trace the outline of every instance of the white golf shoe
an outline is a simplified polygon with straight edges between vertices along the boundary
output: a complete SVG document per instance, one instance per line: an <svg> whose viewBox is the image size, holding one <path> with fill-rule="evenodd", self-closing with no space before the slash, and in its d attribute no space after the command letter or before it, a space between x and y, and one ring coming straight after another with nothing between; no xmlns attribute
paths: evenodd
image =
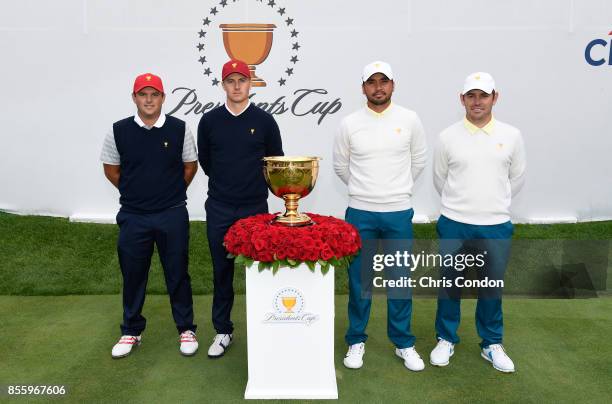
<svg viewBox="0 0 612 404"><path fill-rule="evenodd" d="M350 345L346 355L343 361L345 367L352 369L360 369L363 365L363 358L365 351L365 343L361 342L356 344Z"/></svg>
<svg viewBox="0 0 612 404"><path fill-rule="evenodd" d="M505 350L501 344L492 344L487 347L482 349L481 356L488 361L491 362L493 367L497 370L501 372L507 373L511 373L515 371L515 367L513 362L506 353Z"/></svg>
<svg viewBox="0 0 612 404"><path fill-rule="evenodd" d="M451 357L454 353L454 344L446 340L440 338L436 346L432 351L430 355L430 363L435 366L443 367L448 365Z"/></svg>
<svg viewBox="0 0 612 404"><path fill-rule="evenodd" d="M397 348L394 350L396 355L404 360L404 364L406 368L412 371L422 371L425 366L423 361L414 347L405 348L401 349Z"/></svg>
<svg viewBox="0 0 612 404"><path fill-rule="evenodd" d="M208 355L209 358L218 358L224 355L224 354L227 349L231 344L233 340L233 334L216 334L210 347L209 346Z"/></svg>
<svg viewBox="0 0 612 404"><path fill-rule="evenodd" d="M141 335L137 336L123 335L117 343L113 346L112 351L112 358L122 358L128 356L131 352L133 348L141 344Z"/></svg>
<svg viewBox="0 0 612 404"><path fill-rule="evenodd" d="M180 334L180 353L185 356L190 356L194 355L197 351L199 346L196 338L196 334L191 330L187 330Z"/></svg>

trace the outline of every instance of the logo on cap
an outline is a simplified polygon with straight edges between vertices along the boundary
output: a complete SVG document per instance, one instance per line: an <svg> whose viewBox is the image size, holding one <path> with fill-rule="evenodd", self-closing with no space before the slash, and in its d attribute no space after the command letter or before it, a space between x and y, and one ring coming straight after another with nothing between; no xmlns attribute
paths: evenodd
<svg viewBox="0 0 612 404"><path fill-rule="evenodd" d="M235 68L236 68L237 64L238 63L232 63L232 67Z"/></svg>
<svg viewBox="0 0 612 404"><path fill-rule="evenodd" d="M134 82L133 91L135 93L141 90L146 87L151 87L163 93L164 91L162 82L161 78L153 74L149 73L144 73L138 76L137 76Z"/></svg>
<svg viewBox="0 0 612 404"><path fill-rule="evenodd" d="M376 73L380 73L386 76L389 80L393 80L393 75L392 71L391 66L383 61L374 61L364 67L362 74L362 82L366 82L372 75Z"/></svg>
<svg viewBox="0 0 612 404"><path fill-rule="evenodd" d="M492 91L496 89L495 83L493 77L489 74L485 72L474 72L469 74L466 78L464 82L463 89L460 95L464 95L468 92L475 89L483 91L488 94L492 94Z"/></svg>

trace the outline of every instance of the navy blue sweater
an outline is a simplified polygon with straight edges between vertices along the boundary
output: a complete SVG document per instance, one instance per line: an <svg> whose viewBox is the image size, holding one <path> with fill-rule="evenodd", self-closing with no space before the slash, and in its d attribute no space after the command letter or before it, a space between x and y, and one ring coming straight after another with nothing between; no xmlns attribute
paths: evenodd
<svg viewBox="0 0 612 404"><path fill-rule="evenodd" d="M134 121L134 117L130 117L114 123L113 128L115 142L120 156L120 174L119 185L121 210L129 212L140 213L158 212L185 202L186 198L186 184L184 178L184 164L182 160L182 155L185 132L185 122L170 116L166 116L166 121L161 128L154 127L149 130L141 127Z"/></svg>
<svg viewBox="0 0 612 404"><path fill-rule="evenodd" d="M263 172L263 156L283 156L281 137L277 123L271 115L251 103L248 108L238 116L233 115L222 105L203 115L198 126L198 159L205 173L209 177L208 186L208 196L216 200L234 205L258 203L267 200L268 191Z"/></svg>

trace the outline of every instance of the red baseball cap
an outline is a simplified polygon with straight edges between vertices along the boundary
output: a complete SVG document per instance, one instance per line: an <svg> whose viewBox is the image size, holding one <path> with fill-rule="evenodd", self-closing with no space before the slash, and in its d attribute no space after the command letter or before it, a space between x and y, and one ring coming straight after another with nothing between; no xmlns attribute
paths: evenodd
<svg viewBox="0 0 612 404"><path fill-rule="evenodd" d="M238 60L233 59L229 61L223 65L222 74L222 80L225 80L226 77L233 73L238 73L250 79L251 78L250 71L248 66L245 62Z"/></svg>
<svg viewBox="0 0 612 404"><path fill-rule="evenodd" d="M135 93L146 87L151 87L163 93L164 91L162 81L160 77L150 73L146 73L140 75L136 77L134 84L133 91Z"/></svg>

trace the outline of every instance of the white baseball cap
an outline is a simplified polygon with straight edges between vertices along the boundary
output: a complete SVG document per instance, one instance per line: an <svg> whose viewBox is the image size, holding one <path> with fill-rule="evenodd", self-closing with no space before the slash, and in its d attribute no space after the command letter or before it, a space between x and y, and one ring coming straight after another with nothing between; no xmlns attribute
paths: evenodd
<svg viewBox="0 0 612 404"><path fill-rule="evenodd" d="M380 73L384 74L388 79L393 80L393 75L391 67L388 63L380 61L375 61L365 66L363 71L362 78L362 82L366 82L373 74Z"/></svg>
<svg viewBox="0 0 612 404"><path fill-rule="evenodd" d="M495 82L493 78L489 73L483 72L476 72L467 76L465 80L463 90L461 94L464 95L469 91L475 89L481 90L490 95L494 89L495 91Z"/></svg>

